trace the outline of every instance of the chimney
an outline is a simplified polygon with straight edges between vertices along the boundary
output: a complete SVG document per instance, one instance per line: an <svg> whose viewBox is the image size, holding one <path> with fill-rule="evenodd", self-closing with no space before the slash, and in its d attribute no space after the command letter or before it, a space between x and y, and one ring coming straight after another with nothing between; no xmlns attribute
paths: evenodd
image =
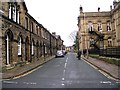
<svg viewBox="0 0 120 90"><path fill-rule="evenodd" d="M56 32L52 32L52 35L56 35Z"/></svg>
<svg viewBox="0 0 120 90"><path fill-rule="evenodd" d="M80 12L83 12L83 8L80 4Z"/></svg>
<svg viewBox="0 0 120 90"><path fill-rule="evenodd" d="M117 1L115 0L113 2L114 9L116 7L117 3Z"/></svg>
<svg viewBox="0 0 120 90"><path fill-rule="evenodd" d="M110 9L112 12L112 6L111 4Z"/></svg>
<svg viewBox="0 0 120 90"><path fill-rule="evenodd" d="M100 7L98 7L98 12L100 12Z"/></svg>

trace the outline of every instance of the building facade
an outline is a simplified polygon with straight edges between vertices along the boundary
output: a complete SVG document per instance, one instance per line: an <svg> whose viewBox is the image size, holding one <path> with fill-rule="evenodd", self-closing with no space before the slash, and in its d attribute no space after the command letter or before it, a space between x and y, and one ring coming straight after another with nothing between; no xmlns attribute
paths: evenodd
<svg viewBox="0 0 120 90"><path fill-rule="evenodd" d="M120 46L120 1L113 1L113 5L114 7L113 9L111 5L110 7L110 11L106 12L101 12L99 7L98 9L98 12L83 12L83 8L81 5L80 10L80 16L78 18L78 28L79 28L77 36L79 44L79 49L81 49L83 54L84 49L85 50L89 50L94 48L99 49L105 49L109 47L116 47Z"/></svg>
<svg viewBox="0 0 120 90"><path fill-rule="evenodd" d="M55 55L57 50L57 44L58 43L64 40L61 39L59 40L53 35L41 24L36 21L28 12L25 2L19 2L8 0L7 1L9 2L0 2L1 7L0 12L0 48L2 52L0 56L1 59L0 60L2 63L2 67L6 69L9 68L15 67L17 64L22 63L26 64L27 63L31 63L36 61L37 60L41 60L42 63L45 59L46 58ZM62 43L60 47L58 47L59 48L64 44Z"/></svg>

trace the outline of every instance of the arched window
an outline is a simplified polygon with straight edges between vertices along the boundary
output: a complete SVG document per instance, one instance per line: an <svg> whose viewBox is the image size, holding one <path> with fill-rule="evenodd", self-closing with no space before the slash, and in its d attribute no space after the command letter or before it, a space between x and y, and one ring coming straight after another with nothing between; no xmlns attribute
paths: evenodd
<svg viewBox="0 0 120 90"><path fill-rule="evenodd" d="M9 43L9 38L10 40L8 33L6 36L6 40L5 38L6 42L6 65L9 65L10 63L10 59L9 46L10 46Z"/></svg>
<svg viewBox="0 0 120 90"><path fill-rule="evenodd" d="M21 12L17 11L17 22L19 25L20 21L20 13Z"/></svg>
<svg viewBox="0 0 120 90"><path fill-rule="evenodd" d="M19 23L20 18L19 20L20 16L19 14L20 14L19 10L19 6L15 3L11 3L10 1L9 6L9 15L8 13L9 17L8 15L9 19L11 19L19 24Z"/></svg>
<svg viewBox="0 0 120 90"><path fill-rule="evenodd" d="M13 19L16 23L17 18L16 15L17 10L16 12L16 5L14 5L12 11L13 15Z"/></svg>
<svg viewBox="0 0 120 90"><path fill-rule="evenodd" d="M9 5L9 19L11 19L11 17L12 15L11 16L12 12L11 14L12 8L11 2Z"/></svg>
<svg viewBox="0 0 120 90"><path fill-rule="evenodd" d="M21 50L22 52L22 40L21 36L19 36L18 41L18 55L21 55L22 54Z"/></svg>
<svg viewBox="0 0 120 90"><path fill-rule="evenodd" d="M5 34L5 47L6 55L5 53L6 57L6 63L4 64L9 65L10 64L12 60L11 61L12 57L12 43L13 35L12 31L8 30L7 30Z"/></svg>
<svg viewBox="0 0 120 90"><path fill-rule="evenodd" d="M36 44L37 49L36 51L37 59L39 56L39 45L38 40Z"/></svg>
<svg viewBox="0 0 120 90"><path fill-rule="evenodd" d="M33 27L33 22L31 22L31 31L32 33L34 28Z"/></svg>
<svg viewBox="0 0 120 90"><path fill-rule="evenodd" d="M34 55L34 41L32 39L31 48L31 54Z"/></svg>

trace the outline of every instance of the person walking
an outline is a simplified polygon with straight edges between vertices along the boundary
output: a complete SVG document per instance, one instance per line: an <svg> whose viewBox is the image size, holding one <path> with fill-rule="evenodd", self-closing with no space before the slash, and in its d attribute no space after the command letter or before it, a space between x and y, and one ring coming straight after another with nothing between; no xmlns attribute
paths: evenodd
<svg viewBox="0 0 120 90"><path fill-rule="evenodd" d="M79 61L81 58L81 51L79 50L77 54L78 56Z"/></svg>

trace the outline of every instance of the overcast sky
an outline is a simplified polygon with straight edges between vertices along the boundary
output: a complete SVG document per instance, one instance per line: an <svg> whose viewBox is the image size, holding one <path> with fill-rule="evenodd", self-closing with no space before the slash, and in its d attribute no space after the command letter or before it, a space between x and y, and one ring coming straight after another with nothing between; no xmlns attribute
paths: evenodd
<svg viewBox="0 0 120 90"><path fill-rule="evenodd" d="M103 11L110 11L110 5L114 4L113 3L113 0L25 0L26 5L28 10L28 13L31 15L40 23L51 32L57 32L55 33L61 36L61 37L64 41L64 45L69 46L71 46L73 44L73 40L70 37L72 32L74 32L78 30L77 23L77 18L79 15L79 10L80 4L83 8L83 11L88 12L93 12L97 11L97 8L100 7L100 10Z"/></svg>

